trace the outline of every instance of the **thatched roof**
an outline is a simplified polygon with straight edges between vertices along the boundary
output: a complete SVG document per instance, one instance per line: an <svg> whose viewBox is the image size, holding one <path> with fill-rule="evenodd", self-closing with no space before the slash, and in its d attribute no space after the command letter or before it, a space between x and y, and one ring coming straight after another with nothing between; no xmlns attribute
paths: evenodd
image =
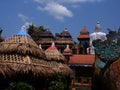
<svg viewBox="0 0 120 90"><path fill-rule="evenodd" d="M47 61L37 60L37 62L30 63L30 64L22 62L16 61L18 62L14 61L10 61L0 60L0 72L4 77L8 76L12 76L17 74L15 73L28 74L31 72L33 73L30 73L34 75L32 76L42 76L47 77L52 75L56 73L62 73L64 75L69 75L71 71L71 69L65 64L63 64L55 62L50 62L48 63Z"/></svg>
<svg viewBox="0 0 120 90"><path fill-rule="evenodd" d="M70 74L72 71L68 66L66 63L66 59L63 54L59 53L61 52L59 51L58 50L55 46L54 41L51 46L46 50L45 51L46 56L49 62L50 60L51 64L56 66L55 70L58 68L60 68L60 72L64 74L67 73L65 74Z"/></svg>
<svg viewBox="0 0 120 90"><path fill-rule="evenodd" d="M40 50L38 46L28 34L23 31L20 31L18 34L11 37L7 39L0 43L0 53L5 53L3 54L8 53L15 53L23 55L31 55L36 57L45 58L45 56L44 52L42 52L41 48Z"/></svg>
<svg viewBox="0 0 120 90"><path fill-rule="evenodd" d="M70 48L69 49L69 45L66 45L66 47L63 52L63 55L72 55L72 52Z"/></svg>
<svg viewBox="0 0 120 90"><path fill-rule="evenodd" d="M40 34L41 37L45 37L54 38L54 37L50 30L47 30Z"/></svg>
<svg viewBox="0 0 120 90"><path fill-rule="evenodd" d="M0 73L5 76L8 75L15 75L15 73L20 73L29 74L27 73L32 72L33 75L38 76L49 76L55 73L62 73L66 75L67 75L71 72L69 68L68 70L67 68L64 64L61 65L56 62L49 62L46 60L46 56L42 49L40 48L39 47L28 34L24 31L20 31L18 34L11 37L0 43ZM66 69L67 69L67 71L65 71Z"/></svg>
<svg viewBox="0 0 120 90"><path fill-rule="evenodd" d="M49 71L47 71L48 70L48 66L44 63L44 64L37 63L34 61L38 61L40 60L44 61L44 59L46 59L45 53L41 50L38 46L26 32L22 31L21 30L18 34L11 37L0 43L0 66L1 66L0 70L3 75L6 74L12 73L11 71L15 72L13 73L20 72L26 72L26 73L30 71L30 70L35 74L37 75L37 73L42 74L42 73L46 73L45 70L45 68L48 74ZM47 69L46 68L47 67Z"/></svg>
<svg viewBox="0 0 120 90"><path fill-rule="evenodd" d="M71 36L66 27L64 31L63 29L63 32L61 34L62 37L66 37L71 38Z"/></svg>
<svg viewBox="0 0 120 90"><path fill-rule="evenodd" d="M45 51L46 56L48 60L62 61L64 62L65 61L65 57L60 53L60 50L59 52L57 48L56 48L54 43L52 43L52 45L46 50Z"/></svg>
<svg viewBox="0 0 120 90"><path fill-rule="evenodd" d="M0 41L1 43L4 39L1 35L0 37Z"/></svg>

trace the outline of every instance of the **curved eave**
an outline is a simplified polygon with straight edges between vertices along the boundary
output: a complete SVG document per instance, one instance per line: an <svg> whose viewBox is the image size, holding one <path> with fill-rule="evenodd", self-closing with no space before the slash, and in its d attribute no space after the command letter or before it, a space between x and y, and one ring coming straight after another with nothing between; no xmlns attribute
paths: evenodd
<svg viewBox="0 0 120 90"><path fill-rule="evenodd" d="M80 35L76 38L79 39L89 39L90 37L90 35Z"/></svg>

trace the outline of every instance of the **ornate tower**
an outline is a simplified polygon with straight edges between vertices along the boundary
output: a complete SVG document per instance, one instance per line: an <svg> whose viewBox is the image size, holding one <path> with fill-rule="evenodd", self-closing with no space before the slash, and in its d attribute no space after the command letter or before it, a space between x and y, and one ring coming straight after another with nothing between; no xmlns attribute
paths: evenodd
<svg viewBox="0 0 120 90"><path fill-rule="evenodd" d="M95 27L95 31L94 32L90 34L90 48L89 46L90 52L88 53L92 54L96 54L94 52L94 48L92 44L93 40L99 39L103 41L107 40L106 33L105 33L100 30L102 30L101 26L99 22L98 21Z"/></svg>
<svg viewBox="0 0 120 90"><path fill-rule="evenodd" d="M92 45L92 41L97 39L101 39L103 41L107 39L106 37L106 33L102 32L101 30L102 30L101 26L99 22L96 23L98 24L96 24L94 33L91 33L90 36L90 45Z"/></svg>
<svg viewBox="0 0 120 90"><path fill-rule="evenodd" d="M89 43L90 37L89 33L86 27L85 27L80 31L80 35L76 38L79 40L79 53L82 54L87 54L87 48L89 47Z"/></svg>

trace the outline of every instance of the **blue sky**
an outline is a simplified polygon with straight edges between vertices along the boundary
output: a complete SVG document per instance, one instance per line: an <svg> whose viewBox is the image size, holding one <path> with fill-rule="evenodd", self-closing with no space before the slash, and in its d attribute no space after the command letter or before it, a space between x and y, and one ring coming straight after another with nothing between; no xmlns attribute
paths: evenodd
<svg viewBox="0 0 120 90"><path fill-rule="evenodd" d="M26 23L30 24L31 23L35 24L37 26L44 26L45 28L49 28L50 30L53 34L57 33L61 33L64 29L65 28L67 28L70 33L75 41L77 41L77 39L76 39L79 34L81 29L85 26L87 27L90 33L94 32L94 29L97 22L99 21L102 27L102 31L106 33L108 33L107 28L111 28L113 30L118 30L118 29L120 25L120 9L119 11L120 5L120 0L1 0L0 3L0 26L3 30L2 36L6 38L18 33L21 29L21 26L25 24Z"/></svg>

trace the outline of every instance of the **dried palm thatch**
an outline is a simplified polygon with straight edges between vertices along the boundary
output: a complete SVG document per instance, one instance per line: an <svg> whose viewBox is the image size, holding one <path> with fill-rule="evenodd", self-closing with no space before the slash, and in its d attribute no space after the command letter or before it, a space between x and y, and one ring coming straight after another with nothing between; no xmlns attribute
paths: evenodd
<svg viewBox="0 0 120 90"><path fill-rule="evenodd" d="M67 45L63 52L63 55L72 55L72 53L71 48L70 50L68 43Z"/></svg>
<svg viewBox="0 0 120 90"><path fill-rule="evenodd" d="M27 72L32 71L33 74L38 76L38 75L40 76L45 74L48 73L48 75L52 75L50 74L55 72L53 70L52 72L52 67L47 67L49 66L45 63L38 63L34 62L34 59L38 61L41 60L41 61L45 61L46 57L45 54L42 49L41 50L38 46L31 38L28 34L22 31L20 33L11 37L0 43L0 74L1 72L4 76L7 75L14 74L19 72L24 73L29 73Z"/></svg>
<svg viewBox="0 0 120 90"><path fill-rule="evenodd" d="M15 35L11 37L0 43L0 53L17 53L23 55L32 55L36 57L45 58L45 56L44 52L40 49L39 48L35 42L31 38L24 35Z"/></svg>
<svg viewBox="0 0 120 90"><path fill-rule="evenodd" d="M29 74L29 72L33 72L31 73L35 76L49 76L55 73L63 73L63 71L65 75L70 73L70 68L68 71L64 71L63 68L69 68L62 65L62 67L57 67L59 66L57 62L52 63L47 61L46 58L46 56L42 49L38 47L38 46L32 39L28 34L22 31L20 33L11 37L0 43L0 74L2 74L4 76L9 75L7 76L15 75L17 73L25 74Z"/></svg>
<svg viewBox="0 0 120 90"><path fill-rule="evenodd" d="M45 52L47 59L50 60L61 61L65 62L65 58L58 50L55 46L53 42L52 44Z"/></svg>
<svg viewBox="0 0 120 90"><path fill-rule="evenodd" d="M1 43L4 39L1 35L0 37L0 41Z"/></svg>
<svg viewBox="0 0 120 90"><path fill-rule="evenodd" d="M49 62L45 60L41 60L43 59L39 60L38 58L26 56L23 57L23 56L18 55L18 58L16 53L16 55L12 55L13 54L9 55L8 54L7 57L12 56L13 56L14 59L13 61L12 58L8 60L0 60L0 73L4 74L2 75L4 76L9 75L7 76L15 75L15 73L28 74L30 72L32 72L34 76L42 76L47 77L53 75L55 73L61 73L65 75L69 75L70 71L71 72L69 68L64 65L66 64L62 64L60 65L59 63L55 62ZM0 54L0 57L1 55L3 59L4 58L9 59L5 57L6 55ZM14 57L14 56L16 56L16 60ZM18 59L21 58L21 60ZM66 70L67 68L67 72ZM32 60L29 60L30 59Z"/></svg>
<svg viewBox="0 0 120 90"><path fill-rule="evenodd" d="M52 59L51 60L49 58L47 58L47 63L46 63L48 66L51 66L55 72L55 73L62 73L63 75L69 75L72 72L71 69L66 64L64 64L65 63L65 57L59 52L61 56L63 57L64 60L62 60L62 62L58 58L57 61L55 60L55 58ZM40 63L43 63L43 61L39 61ZM38 46L42 49L41 45ZM51 48L56 48L57 49L56 47L51 47ZM35 62L35 59L34 59ZM56 62L59 61L59 62ZM45 63L45 61L44 62ZM46 56L47 57L47 56ZM62 58L61 59L62 59ZM38 60L37 61L38 61Z"/></svg>
<svg viewBox="0 0 120 90"><path fill-rule="evenodd" d="M67 66L68 65L64 63L66 63L66 59L65 58L57 49L54 44L53 42L52 44L45 52L47 58L49 62L52 62L50 63L54 66L52 67L55 67L55 69L59 68L60 69L59 73L60 72L64 74L68 74L67 75L71 73L72 72L71 69Z"/></svg>

